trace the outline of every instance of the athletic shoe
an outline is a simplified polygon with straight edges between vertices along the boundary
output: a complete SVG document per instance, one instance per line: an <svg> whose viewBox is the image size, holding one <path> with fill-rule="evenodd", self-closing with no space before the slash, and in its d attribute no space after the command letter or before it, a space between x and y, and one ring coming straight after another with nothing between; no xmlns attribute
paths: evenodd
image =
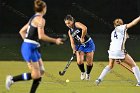
<svg viewBox="0 0 140 93"><path fill-rule="evenodd" d="M9 74L6 78L6 89L9 90L10 90L10 86L14 83L12 79L13 77L10 75Z"/></svg>
<svg viewBox="0 0 140 93"><path fill-rule="evenodd" d="M101 79L96 79L98 80L95 80L96 85L99 85L101 83Z"/></svg>
<svg viewBox="0 0 140 93"><path fill-rule="evenodd" d="M89 80L90 80L90 74L86 74L86 78L84 79Z"/></svg>
<svg viewBox="0 0 140 93"><path fill-rule="evenodd" d="M81 72L81 78L80 76L81 80L83 80L85 79L85 72Z"/></svg>
<svg viewBox="0 0 140 93"><path fill-rule="evenodd" d="M140 87L140 83L138 83L135 85Z"/></svg>

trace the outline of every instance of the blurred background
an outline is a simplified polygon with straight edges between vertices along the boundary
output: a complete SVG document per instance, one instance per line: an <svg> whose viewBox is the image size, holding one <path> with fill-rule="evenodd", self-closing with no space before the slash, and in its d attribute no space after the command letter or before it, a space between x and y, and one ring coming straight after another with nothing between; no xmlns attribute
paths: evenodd
<svg viewBox="0 0 140 93"><path fill-rule="evenodd" d="M67 14L71 14L76 20L81 22L87 26L88 28L88 32L90 35L94 40L96 46L96 50L94 58L94 60L99 61L103 61L108 60L108 55L107 51L109 46L110 40L110 36L111 32L114 28L113 29L112 21L116 18L122 18L124 21L124 23L128 23L132 21L132 20L140 15L140 0L44 0L47 4L48 10L47 8L47 13L44 17L46 20L45 33L50 36L55 37L59 37L67 39L64 44L64 45L57 46L54 44L42 42L42 48L41 48L43 60L49 60L56 61L60 60L65 61L63 60L68 60L72 54L72 53L69 40L67 36L67 33L68 29L65 25L63 20L64 18ZM34 14L33 8L34 0L0 0L0 60L23 60L20 52L20 48L22 41L22 40L18 32L24 24L28 22L29 18ZM129 53L134 59L134 60L139 61L140 59L140 42L139 44L140 38L140 24L139 24L134 27L128 30L130 37L126 43L126 48Z"/></svg>

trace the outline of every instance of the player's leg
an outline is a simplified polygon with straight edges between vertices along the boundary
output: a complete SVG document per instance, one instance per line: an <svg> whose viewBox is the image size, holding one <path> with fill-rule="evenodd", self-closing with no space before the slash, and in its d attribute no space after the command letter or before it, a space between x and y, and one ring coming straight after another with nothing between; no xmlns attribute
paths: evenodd
<svg viewBox="0 0 140 93"><path fill-rule="evenodd" d="M124 60L125 63L129 65L132 69L137 80L138 84L135 86L140 86L140 73L139 68L134 61L132 57L128 54L126 54L126 56Z"/></svg>
<svg viewBox="0 0 140 93"><path fill-rule="evenodd" d="M38 51L37 56L39 60L39 63L41 76L44 75L45 71L44 64L41 57L41 47L38 47Z"/></svg>
<svg viewBox="0 0 140 93"><path fill-rule="evenodd" d="M31 93L35 93L36 90L41 81L41 76L39 63L37 62L32 62L31 74L33 81L32 86L30 92Z"/></svg>
<svg viewBox="0 0 140 93"><path fill-rule="evenodd" d="M25 73L14 76L8 75L6 79L6 87L9 91L11 85L16 82L20 81L24 81L31 80L33 78L37 78L39 74L34 72L37 71L33 69L37 67L33 67L35 66L31 63L33 62L28 62L28 64L27 62L28 66L31 71L31 73L29 72L30 73ZM37 63L37 62L36 61L36 63ZM39 73L40 73L40 72L39 71Z"/></svg>
<svg viewBox="0 0 140 93"><path fill-rule="evenodd" d="M35 93L41 81L42 77L41 78L40 65L41 61L43 65L43 63L41 59L41 55L38 51L38 49L37 49L33 51L32 56L33 56L32 59L33 63L32 61L32 77L33 81L32 86L30 92L31 93ZM36 61L37 61L37 62L36 63Z"/></svg>
<svg viewBox="0 0 140 93"><path fill-rule="evenodd" d="M114 61L116 60L112 59L109 59L109 64L105 67L96 81L95 81L98 86L99 84L103 79L106 75L108 72L109 74L109 72L114 66Z"/></svg>
<svg viewBox="0 0 140 93"><path fill-rule="evenodd" d="M27 63L29 68L31 71L31 73L26 73L12 77L13 76L8 76L6 80L6 88L9 89L10 89L11 84L14 82L25 80L28 80L33 79L33 82L32 87L30 93L35 93L36 90L38 86L40 81L41 81L41 76L39 64L38 62L40 58L40 54L39 54L37 49L35 45L31 44L24 43L22 47L23 47L22 49L22 53L23 57ZM34 49L29 49L29 46L33 48ZM32 62L29 61L32 60ZM12 83L9 82L12 81Z"/></svg>
<svg viewBox="0 0 140 93"><path fill-rule="evenodd" d="M90 73L92 69L93 65L93 60L94 52L90 52L86 53L86 59L87 65L86 76L86 80L90 80Z"/></svg>
<svg viewBox="0 0 140 93"><path fill-rule="evenodd" d="M6 89L9 90L10 90L10 87L14 82L21 81L31 80L32 78L31 77L31 73L30 72L28 73L24 73L14 76L8 75L6 78Z"/></svg>
<svg viewBox="0 0 140 93"><path fill-rule="evenodd" d="M32 79L31 77L31 73L22 73L24 74L20 74L15 76L8 75L6 79L6 89L9 90L11 85L15 82L20 81L24 81ZM31 46L30 45L30 44L24 42L22 45L21 49L22 55L24 59L28 64L29 67L31 54L31 49L27 47Z"/></svg>
<svg viewBox="0 0 140 93"><path fill-rule="evenodd" d="M77 51L76 53L77 59L77 64L81 72L81 78L80 76L81 80L83 80L85 79L85 74L84 61L84 52L80 51L81 52Z"/></svg>
<svg viewBox="0 0 140 93"><path fill-rule="evenodd" d="M41 76L44 75L45 71L44 64L42 60L42 58L39 59L39 64Z"/></svg>

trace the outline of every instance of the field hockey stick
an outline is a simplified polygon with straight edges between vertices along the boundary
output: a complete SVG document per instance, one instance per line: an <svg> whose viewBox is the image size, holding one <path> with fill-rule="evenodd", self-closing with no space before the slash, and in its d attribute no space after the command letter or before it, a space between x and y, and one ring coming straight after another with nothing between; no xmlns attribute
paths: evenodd
<svg viewBox="0 0 140 93"><path fill-rule="evenodd" d="M76 55L76 50L77 52L81 44L79 44L78 47L71 57L67 64L66 65L63 71L61 71L63 72L59 71L59 75L62 76L63 76L69 67L72 61Z"/></svg>
<svg viewBox="0 0 140 93"><path fill-rule="evenodd" d="M129 71L134 74L134 72L129 68L123 64L121 63L119 63L120 65Z"/></svg>
<svg viewBox="0 0 140 93"><path fill-rule="evenodd" d="M115 62L123 67L129 71L134 74L134 72L129 68L120 62L122 61L118 59L116 59Z"/></svg>

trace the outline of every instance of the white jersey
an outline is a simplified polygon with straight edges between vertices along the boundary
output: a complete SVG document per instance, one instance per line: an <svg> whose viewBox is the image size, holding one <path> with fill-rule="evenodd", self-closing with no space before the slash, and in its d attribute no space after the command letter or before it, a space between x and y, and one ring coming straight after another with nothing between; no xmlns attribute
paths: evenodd
<svg viewBox="0 0 140 93"><path fill-rule="evenodd" d="M111 36L111 41L109 51L121 51L125 49L125 44L126 40L128 37L126 26L127 25L121 25L119 26L118 26L112 31Z"/></svg>

